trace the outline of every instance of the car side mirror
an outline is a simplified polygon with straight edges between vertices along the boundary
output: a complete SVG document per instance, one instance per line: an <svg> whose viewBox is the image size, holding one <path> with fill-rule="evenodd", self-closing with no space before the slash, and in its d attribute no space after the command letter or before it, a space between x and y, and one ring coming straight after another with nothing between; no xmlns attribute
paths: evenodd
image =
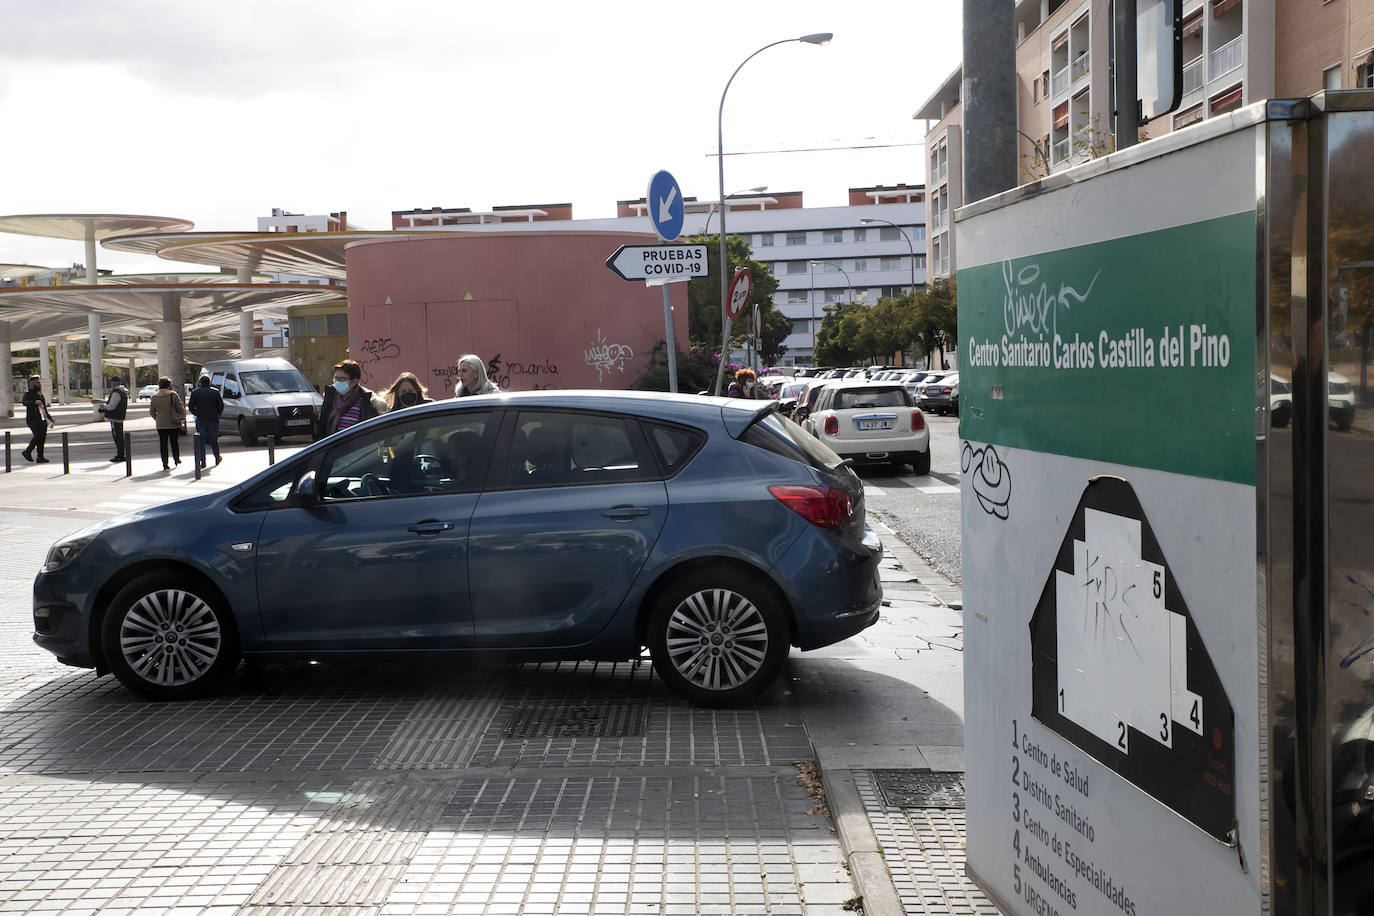
<svg viewBox="0 0 1374 916"><path fill-rule="evenodd" d="M314 501L316 494L316 472L312 469L302 474L295 484L293 491L294 495L299 498Z"/></svg>

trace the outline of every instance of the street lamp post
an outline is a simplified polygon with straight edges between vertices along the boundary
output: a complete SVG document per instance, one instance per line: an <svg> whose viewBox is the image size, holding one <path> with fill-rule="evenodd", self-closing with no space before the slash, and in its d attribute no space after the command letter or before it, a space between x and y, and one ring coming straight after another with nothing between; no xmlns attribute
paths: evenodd
<svg viewBox="0 0 1374 916"><path fill-rule="evenodd" d="M914 295L916 288L914 247L910 238L902 228L895 223L885 219L877 218L861 218L860 222L865 224L874 223L883 223L897 229L908 245L911 259L911 290Z"/></svg>
<svg viewBox="0 0 1374 916"><path fill-rule="evenodd" d="M722 349L714 392L718 397L721 393L726 359L728 354L730 321L727 311L731 277L728 268L726 221L726 208L723 204L725 196L723 133L723 108L728 91L735 77L745 64L763 51L778 45L794 42L799 42L820 45L830 41L834 33L815 33L798 37L775 41L760 48L744 59L736 68L727 82L721 96L718 111L718 179L719 195L722 202L720 209L719 267L721 278Z"/></svg>
<svg viewBox="0 0 1374 916"><path fill-rule="evenodd" d="M815 266L833 267L845 276L847 292L851 301L853 301L853 287L849 276L843 268L837 265L822 261L808 260L808 269L812 290L808 292L808 298L812 305L812 310L813 362L815 362L816 341L818 333L814 326L814 301L812 297L814 292L814 272L811 268Z"/></svg>
<svg viewBox="0 0 1374 916"><path fill-rule="evenodd" d="M714 214L717 208L724 206L724 200L713 203L708 213L700 234L704 235L708 233L710 219ZM733 198L744 193L761 193L767 191L767 186L760 186L731 193L725 199Z"/></svg>

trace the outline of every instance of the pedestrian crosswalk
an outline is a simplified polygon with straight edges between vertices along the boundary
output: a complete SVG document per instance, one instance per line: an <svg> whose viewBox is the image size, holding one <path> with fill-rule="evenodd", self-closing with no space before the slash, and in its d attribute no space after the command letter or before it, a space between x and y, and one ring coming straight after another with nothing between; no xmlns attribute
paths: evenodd
<svg viewBox="0 0 1374 916"><path fill-rule="evenodd" d="M218 491L230 484L205 478L200 481L172 478L122 492L115 498L97 503L91 508L95 511L106 512L113 515Z"/></svg>
<svg viewBox="0 0 1374 916"><path fill-rule="evenodd" d="M923 476L896 478L883 481L884 486L878 486L866 480L864 484L865 493L870 496L886 496L889 489L909 490L914 489L930 495L960 494L960 488L936 477L923 475Z"/></svg>

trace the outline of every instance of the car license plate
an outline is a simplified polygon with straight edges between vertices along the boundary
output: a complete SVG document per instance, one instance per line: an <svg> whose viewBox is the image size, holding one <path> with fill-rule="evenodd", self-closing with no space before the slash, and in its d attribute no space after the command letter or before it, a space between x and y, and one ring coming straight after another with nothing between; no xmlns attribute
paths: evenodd
<svg viewBox="0 0 1374 916"><path fill-rule="evenodd" d="M894 420L883 419L885 420L859 420L855 422L859 430L885 430L894 428Z"/></svg>
<svg viewBox="0 0 1374 916"><path fill-rule="evenodd" d="M309 425L312 421L308 418L299 418L297 419L290 419L286 420L285 425L290 426L296 426Z"/></svg>

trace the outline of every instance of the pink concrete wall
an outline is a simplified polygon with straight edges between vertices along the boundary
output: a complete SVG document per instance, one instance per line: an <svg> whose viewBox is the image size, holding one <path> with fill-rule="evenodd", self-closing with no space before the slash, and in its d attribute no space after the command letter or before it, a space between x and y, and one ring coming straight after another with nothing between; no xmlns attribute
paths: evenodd
<svg viewBox="0 0 1374 916"><path fill-rule="evenodd" d="M436 399L453 396L458 358L471 351L487 362L489 372L505 391L556 388L626 389L650 363L666 360L662 289L618 277L604 263L621 244L657 244L654 235L618 232L455 232L426 237L363 243L349 247L346 257L349 306L350 356L362 364L364 386L384 391L402 370L418 374ZM686 350L688 312L685 283L670 284L677 346Z"/></svg>

